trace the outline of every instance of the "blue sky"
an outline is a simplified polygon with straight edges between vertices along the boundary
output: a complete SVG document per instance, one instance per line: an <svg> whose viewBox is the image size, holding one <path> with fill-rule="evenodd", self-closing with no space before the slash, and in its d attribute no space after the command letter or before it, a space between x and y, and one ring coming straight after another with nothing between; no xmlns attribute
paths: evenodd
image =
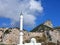
<svg viewBox="0 0 60 45"><path fill-rule="evenodd" d="M45 20L50 19L52 22L54 26L60 26L60 0L42 0L42 2L44 9L44 17L46 17L41 20Z"/></svg>
<svg viewBox="0 0 60 45"><path fill-rule="evenodd" d="M60 0L28 0L30 1L26 0L25 1L23 0L7 0L3 1L5 0L0 0L0 6L1 4L0 9L0 27L19 27L19 15L21 11L22 10L24 17L24 29L28 30L32 30L33 28L46 21L47 20L51 20L53 24L54 28L56 26L60 26Z"/></svg>

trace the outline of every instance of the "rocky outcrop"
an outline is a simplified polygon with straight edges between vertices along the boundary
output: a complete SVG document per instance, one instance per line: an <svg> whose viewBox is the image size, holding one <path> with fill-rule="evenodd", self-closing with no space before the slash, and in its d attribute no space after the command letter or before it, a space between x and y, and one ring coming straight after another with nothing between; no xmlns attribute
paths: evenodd
<svg viewBox="0 0 60 45"><path fill-rule="evenodd" d="M45 25L49 27L53 28L52 22L49 20L48 20L44 22L44 26Z"/></svg>
<svg viewBox="0 0 60 45"><path fill-rule="evenodd" d="M4 44L17 44L19 40L19 29L15 28L10 29L8 28L3 28L5 29L1 28L0 29L0 42L2 42Z"/></svg>
<svg viewBox="0 0 60 45"><path fill-rule="evenodd" d="M51 21L48 21L40 25L35 28L30 32L28 32L25 30L23 31L24 35L23 36L23 41L24 39L23 43L27 43L30 42L31 38L35 38L37 42L51 43L59 43L60 45L60 27L55 28L57 27L55 27L54 29L52 24ZM19 36L20 31L19 30L21 29L17 28L0 28L0 43L7 44L18 44L19 42L19 38L20 34Z"/></svg>

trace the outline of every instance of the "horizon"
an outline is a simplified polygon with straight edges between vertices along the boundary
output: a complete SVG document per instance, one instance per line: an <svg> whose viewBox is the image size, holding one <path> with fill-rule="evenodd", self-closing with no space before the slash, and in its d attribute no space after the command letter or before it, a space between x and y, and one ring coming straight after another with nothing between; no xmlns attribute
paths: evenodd
<svg viewBox="0 0 60 45"><path fill-rule="evenodd" d="M27 30L23 28L23 30L29 31L28 32L33 30L33 29L46 22L46 21L50 21L52 20L47 20L42 23L38 25L32 29L31 30ZM1 28L9 28L7 29L12 28L19 28L20 30L20 27L0 27ZM60 27L60 26L55 26L52 28ZM53 25L53 24L52 23L52 25Z"/></svg>

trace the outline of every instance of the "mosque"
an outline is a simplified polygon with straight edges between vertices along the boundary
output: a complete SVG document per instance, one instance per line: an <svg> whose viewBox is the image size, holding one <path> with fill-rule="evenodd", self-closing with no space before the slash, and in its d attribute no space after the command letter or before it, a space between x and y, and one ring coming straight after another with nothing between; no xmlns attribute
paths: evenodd
<svg viewBox="0 0 60 45"><path fill-rule="evenodd" d="M23 32L23 17L24 19L22 12L20 15L20 32L19 43L18 45L36 45L41 45L41 43L36 43L36 39L35 38L31 38L31 39L30 43L25 43L23 44L23 37L24 33Z"/></svg>

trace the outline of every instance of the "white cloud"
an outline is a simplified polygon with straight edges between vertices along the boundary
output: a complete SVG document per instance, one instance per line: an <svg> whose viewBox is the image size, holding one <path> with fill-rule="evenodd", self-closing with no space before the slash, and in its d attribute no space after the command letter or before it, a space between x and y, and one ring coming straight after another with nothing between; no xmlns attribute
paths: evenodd
<svg viewBox="0 0 60 45"><path fill-rule="evenodd" d="M24 24L28 26L35 25L36 16L34 15L33 15L36 10L40 12L44 11L43 10L43 7L40 5L42 4L34 0L0 0L0 16L8 18L10 18L12 21L11 25L13 22L13 20L15 25L15 22L19 22L19 14L21 10L23 11L24 15Z"/></svg>
<svg viewBox="0 0 60 45"><path fill-rule="evenodd" d="M35 26L35 20L36 20L36 17L32 15L28 15L28 14L26 14L24 15L24 24L26 24L27 25L30 26L30 25ZM32 25L33 24L33 25Z"/></svg>
<svg viewBox="0 0 60 45"><path fill-rule="evenodd" d="M40 3L36 2L38 1L31 0L30 3L30 9L35 10L37 10L41 12L42 10L43 12L43 8Z"/></svg>

